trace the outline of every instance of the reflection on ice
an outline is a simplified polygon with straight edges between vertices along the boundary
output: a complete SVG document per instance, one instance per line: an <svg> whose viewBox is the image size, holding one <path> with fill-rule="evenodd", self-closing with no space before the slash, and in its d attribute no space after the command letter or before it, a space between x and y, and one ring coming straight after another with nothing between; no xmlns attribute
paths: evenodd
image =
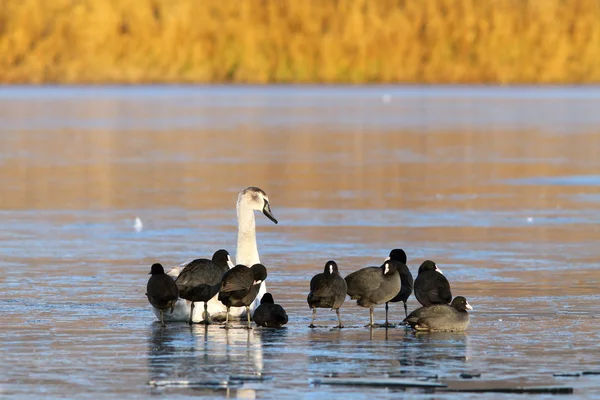
<svg viewBox="0 0 600 400"><path fill-rule="evenodd" d="M152 323L148 345L148 359L149 381L153 383L157 390L192 390L206 393L226 391L229 396L245 398L255 398L255 390L246 386L245 381L252 381L263 374L262 336L252 330L242 329L233 329L225 330L216 325L197 325L189 326L184 323L170 324L162 328L159 323Z"/></svg>

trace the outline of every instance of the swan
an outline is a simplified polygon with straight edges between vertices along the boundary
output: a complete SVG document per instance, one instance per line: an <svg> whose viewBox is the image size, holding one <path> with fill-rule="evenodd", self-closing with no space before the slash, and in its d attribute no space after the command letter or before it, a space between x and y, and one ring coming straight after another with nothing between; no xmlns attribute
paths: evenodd
<svg viewBox="0 0 600 400"><path fill-rule="evenodd" d="M237 264L249 266L260 263L256 239L256 228L254 211L260 211L276 225L278 220L272 214L268 197L264 191L256 187L247 187L239 193L236 206L238 226L236 263L229 264L230 268ZM192 302L179 298L175 304L172 312L165 312L163 316L165 322L185 322L189 320ZM208 311L212 320L225 320L227 308L219 301L216 295L208 301ZM262 281L258 294L250 307L251 315L260 304L262 297L267 290L264 282ZM230 317L242 318L246 316L245 307L231 307L229 314ZM175 280L184 267L192 261L189 261L169 270L166 274ZM193 311L192 321L196 323L203 321L203 308L197 307ZM153 307L153 311L157 318L160 318L160 311Z"/></svg>

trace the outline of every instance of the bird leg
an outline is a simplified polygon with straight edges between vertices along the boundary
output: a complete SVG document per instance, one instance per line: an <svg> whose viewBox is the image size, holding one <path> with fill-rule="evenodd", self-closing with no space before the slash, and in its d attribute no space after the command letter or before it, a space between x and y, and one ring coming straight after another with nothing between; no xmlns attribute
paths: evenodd
<svg viewBox="0 0 600 400"><path fill-rule="evenodd" d="M367 327L374 327L374 311L373 307L370 307L370 323L365 326Z"/></svg>
<svg viewBox="0 0 600 400"><path fill-rule="evenodd" d="M232 327L231 323L230 325L229 322L229 312L230 308L228 305L226 313L226 319L225 324L223 328L226 329L228 329Z"/></svg>
<svg viewBox="0 0 600 400"><path fill-rule="evenodd" d="M386 319L385 322L385 326L386 328L389 327L388 316L388 312L389 306L387 302L385 304Z"/></svg>
<svg viewBox="0 0 600 400"><path fill-rule="evenodd" d="M190 314L188 322L189 325L192 325L193 321L193 314L194 308L195 306L193 300L191 303L191 307Z"/></svg>
<svg viewBox="0 0 600 400"><path fill-rule="evenodd" d="M247 324L247 329L250 330L252 329L251 323L251 319L250 310L249 306L246 306L247 320L248 326Z"/></svg>
<svg viewBox="0 0 600 400"><path fill-rule="evenodd" d="M408 317L407 309L407 305L406 302L404 302L405 316Z"/></svg>
<svg viewBox="0 0 600 400"><path fill-rule="evenodd" d="M340 310L338 309L340 308L336 309L336 313L338 318L339 324L338 323L338 328L340 328L340 329L344 327L343 323L342 322L340 315Z"/></svg>
<svg viewBox="0 0 600 400"><path fill-rule="evenodd" d="M315 327L314 322L316 315L317 312L316 307L313 307L311 323L309 326L310 328L314 328Z"/></svg>
<svg viewBox="0 0 600 400"><path fill-rule="evenodd" d="M164 311L161 309L159 310L160 316L160 318L161 326L166 327L166 323L165 325L163 315Z"/></svg>
<svg viewBox="0 0 600 400"><path fill-rule="evenodd" d="M204 302L204 311L202 315L203 320L202 321L203 324L208 325L211 323L210 319L210 315L208 312L208 307L207 302Z"/></svg>
<svg viewBox="0 0 600 400"><path fill-rule="evenodd" d="M389 307L387 302L385 303L386 319L384 327L386 328L386 329L390 327L394 327L395 325L389 323L388 316L388 311Z"/></svg>

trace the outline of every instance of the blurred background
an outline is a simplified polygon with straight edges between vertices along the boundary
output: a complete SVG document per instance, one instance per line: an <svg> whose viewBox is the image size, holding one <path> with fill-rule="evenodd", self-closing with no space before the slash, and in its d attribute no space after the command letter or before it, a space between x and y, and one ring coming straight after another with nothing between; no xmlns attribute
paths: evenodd
<svg viewBox="0 0 600 400"><path fill-rule="evenodd" d="M425 0L421 1L387 0L372 2L367 0L299 1L252 0L240 2L211 0L204 1L182 0L3 0L0 4L0 82L9 83L335 83L563 83L594 83L600 81L600 7L596 0Z"/></svg>

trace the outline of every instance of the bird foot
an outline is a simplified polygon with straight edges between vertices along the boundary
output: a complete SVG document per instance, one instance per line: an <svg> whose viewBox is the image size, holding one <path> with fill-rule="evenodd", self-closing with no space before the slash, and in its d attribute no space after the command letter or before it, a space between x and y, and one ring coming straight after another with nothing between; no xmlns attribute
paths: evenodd
<svg viewBox="0 0 600 400"><path fill-rule="evenodd" d="M230 329L234 326L231 325L233 324L227 323L225 324L220 328L225 329Z"/></svg>
<svg viewBox="0 0 600 400"><path fill-rule="evenodd" d="M315 328L315 325L311 323L309 326L309 328Z"/></svg>
<svg viewBox="0 0 600 400"><path fill-rule="evenodd" d="M246 326L245 329L250 330L254 329L251 327L253 326Z"/></svg>
<svg viewBox="0 0 600 400"><path fill-rule="evenodd" d="M387 323L383 323L385 324L375 324L374 323L373 328L391 328L396 326L393 324Z"/></svg>
<svg viewBox="0 0 600 400"><path fill-rule="evenodd" d="M344 328L344 325L343 324L340 324L336 327L340 329Z"/></svg>

